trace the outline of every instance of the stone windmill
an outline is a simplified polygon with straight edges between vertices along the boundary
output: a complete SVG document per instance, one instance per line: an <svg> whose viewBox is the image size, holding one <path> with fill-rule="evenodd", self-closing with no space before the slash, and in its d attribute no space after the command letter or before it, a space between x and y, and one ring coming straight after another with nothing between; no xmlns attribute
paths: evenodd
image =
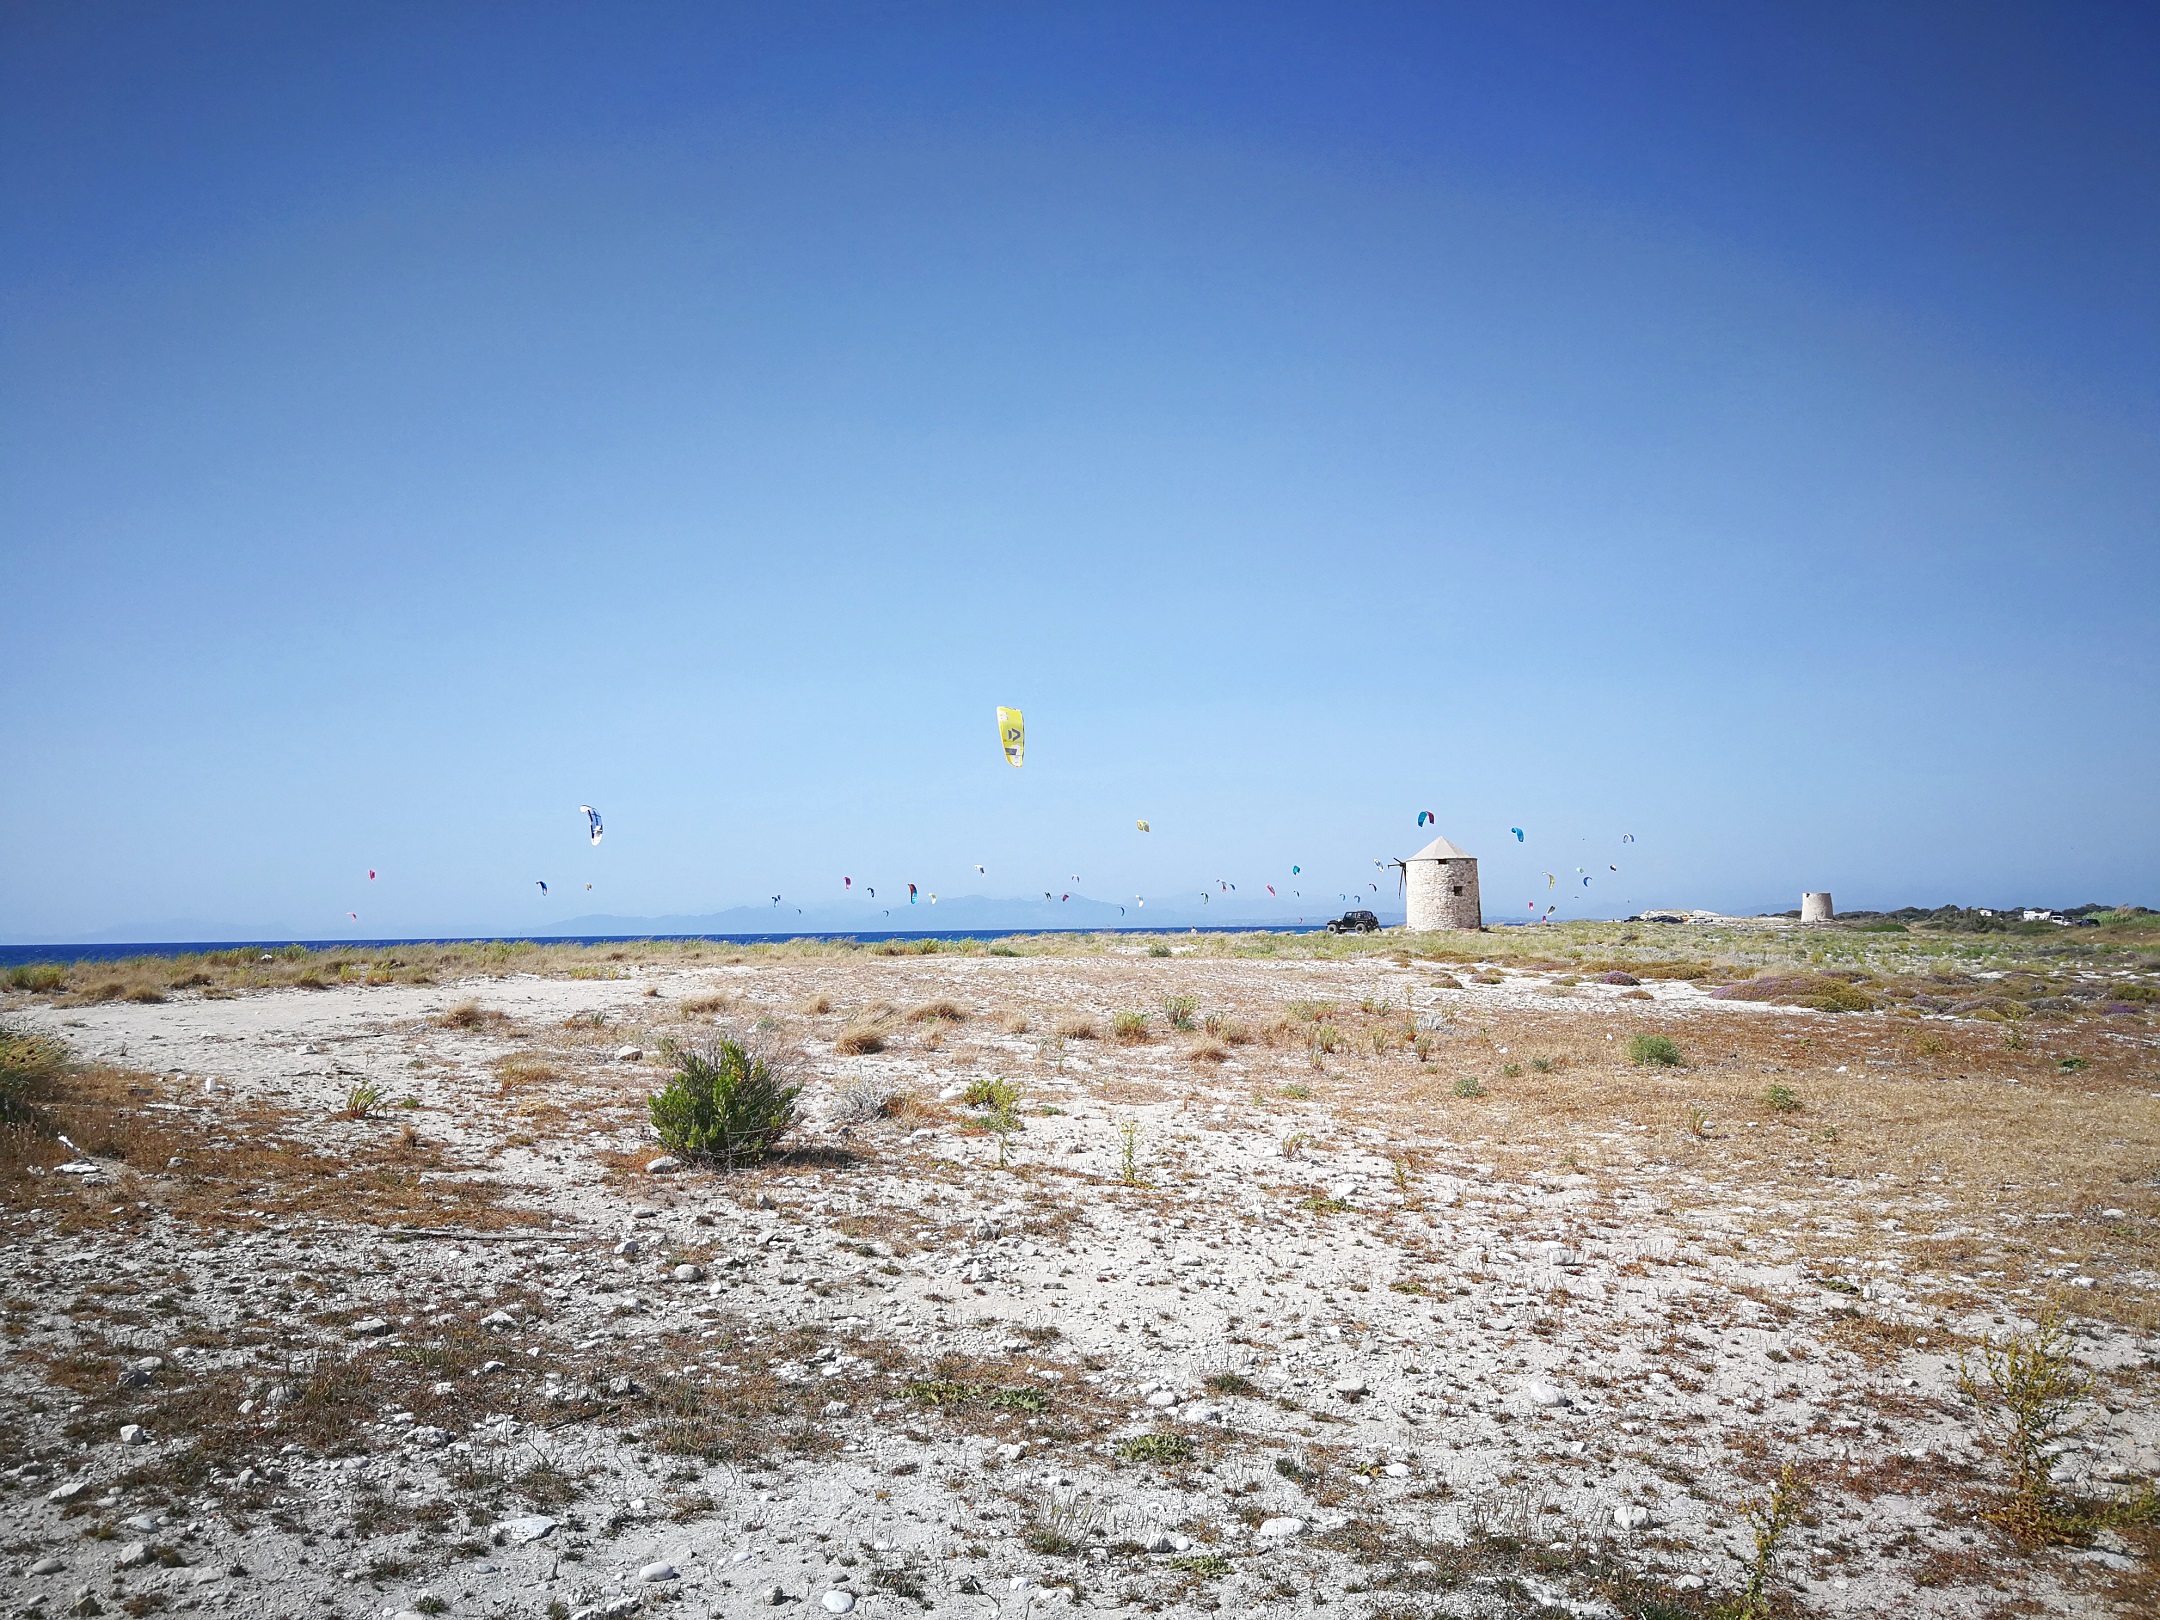
<svg viewBox="0 0 2160 1620"><path fill-rule="evenodd" d="M1407 926L1410 931L1481 930L1482 919L1477 860L1444 837L1437 838L1402 863L1407 901Z"/></svg>

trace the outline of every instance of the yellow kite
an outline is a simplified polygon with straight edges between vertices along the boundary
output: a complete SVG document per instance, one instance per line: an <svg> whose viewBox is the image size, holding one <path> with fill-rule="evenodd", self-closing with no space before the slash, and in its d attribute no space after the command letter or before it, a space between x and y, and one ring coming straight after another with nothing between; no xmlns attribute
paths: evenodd
<svg viewBox="0 0 2160 1620"><path fill-rule="evenodd" d="M1012 766L1019 769L1023 764L1024 742L1024 725L1021 710L999 706L996 711L999 732L1005 756Z"/></svg>

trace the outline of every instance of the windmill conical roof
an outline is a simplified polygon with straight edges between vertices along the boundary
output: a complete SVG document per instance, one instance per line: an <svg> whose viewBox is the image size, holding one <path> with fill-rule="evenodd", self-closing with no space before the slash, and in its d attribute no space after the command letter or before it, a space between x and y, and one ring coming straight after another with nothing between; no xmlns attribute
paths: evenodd
<svg viewBox="0 0 2160 1620"><path fill-rule="evenodd" d="M1411 856L1410 860L1469 860L1475 858L1442 835Z"/></svg>

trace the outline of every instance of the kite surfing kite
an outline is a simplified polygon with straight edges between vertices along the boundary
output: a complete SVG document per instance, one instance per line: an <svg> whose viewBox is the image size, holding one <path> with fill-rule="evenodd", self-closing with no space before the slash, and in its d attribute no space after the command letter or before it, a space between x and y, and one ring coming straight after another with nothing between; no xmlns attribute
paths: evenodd
<svg viewBox="0 0 2160 1620"><path fill-rule="evenodd" d="M851 890L852 884L852 878L844 875L843 880L844 890Z"/></svg>
<svg viewBox="0 0 2160 1620"><path fill-rule="evenodd" d="M1520 844L1525 841L1524 830L1518 827L1513 827L1511 831Z"/></svg>
<svg viewBox="0 0 2160 1620"><path fill-rule="evenodd" d="M1419 811L1416 824L1419 828L1435 822L1435 817L1431 811Z"/></svg>
<svg viewBox="0 0 2160 1620"><path fill-rule="evenodd" d="M1293 875L1299 875L1301 872L1301 867L1297 865L1293 865L1291 869Z"/></svg>
<svg viewBox="0 0 2160 1620"><path fill-rule="evenodd" d="M1548 877L1548 889L1555 887L1556 883L1556 877L1554 873L1548 871L1543 874Z"/></svg>
<svg viewBox="0 0 2160 1620"><path fill-rule="evenodd" d="M348 912L348 916L351 920L358 921L357 914Z"/></svg>
<svg viewBox="0 0 2160 1620"><path fill-rule="evenodd" d="M974 868L979 874L983 874L985 871L985 867L981 864L977 863Z"/></svg>
<svg viewBox="0 0 2160 1620"><path fill-rule="evenodd" d="M590 843L597 846L602 840L604 830L600 814L591 805L581 805L580 810L587 817Z"/></svg>
<svg viewBox="0 0 2160 1620"><path fill-rule="evenodd" d="M544 896L548 891L548 887L544 880L534 880Z"/></svg>
<svg viewBox="0 0 2160 1620"><path fill-rule="evenodd" d="M917 887L913 882L908 885L910 905L916 903L917 897Z"/></svg>
<svg viewBox="0 0 2160 1620"><path fill-rule="evenodd" d="M1635 842L1634 834L1623 834L1622 843L1627 844Z"/></svg>
<svg viewBox="0 0 2160 1620"><path fill-rule="evenodd" d="M1146 832L1152 831L1147 820L1136 820L1137 831Z"/></svg>
<svg viewBox="0 0 2160 1620"><path fill-rule="evenodd" d="M1016 768L1022 767L1024 750L1024 725L1022 713L1017 709L1000 706L996 711L998 728L1004 754L1009 763Z"/></svg>
<svg viewBox="0 0 2160 1620"><path fill-rule="evenodd" d="M1273 885L1265 885L1269 894L1273 897L1276 893Z"/></svg>
<svg viewBox="0 0 2160 1620"><path fill-rule="evenodd" d="M375 869L370 869L368 875L370 882L375 881L377 875Z"/></svg>

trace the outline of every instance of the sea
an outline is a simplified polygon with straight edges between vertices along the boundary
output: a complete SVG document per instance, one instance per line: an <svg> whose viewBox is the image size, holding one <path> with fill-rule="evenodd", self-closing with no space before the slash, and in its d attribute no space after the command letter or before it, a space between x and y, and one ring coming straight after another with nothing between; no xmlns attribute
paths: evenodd
<svg viewBox="0 0 2160 1620"><path fill-rule="evenodd" d="M645 942L700 942L742 944L784 943L797 940L873 943L891 940L983 940L1111 934L1153 935L1267 932L1297 934L1322 931L1325 924L1279 925L1260 930L1244 926L1045 930L878 931L546 936L461 936L421 938L309 940L275 939L169 942L0 945L0 968L29 963L99 961L185 956L204 952L248 949L273 952L292 947L327 951L366 952L416 946L512 943L595 946Z"/></svg>

